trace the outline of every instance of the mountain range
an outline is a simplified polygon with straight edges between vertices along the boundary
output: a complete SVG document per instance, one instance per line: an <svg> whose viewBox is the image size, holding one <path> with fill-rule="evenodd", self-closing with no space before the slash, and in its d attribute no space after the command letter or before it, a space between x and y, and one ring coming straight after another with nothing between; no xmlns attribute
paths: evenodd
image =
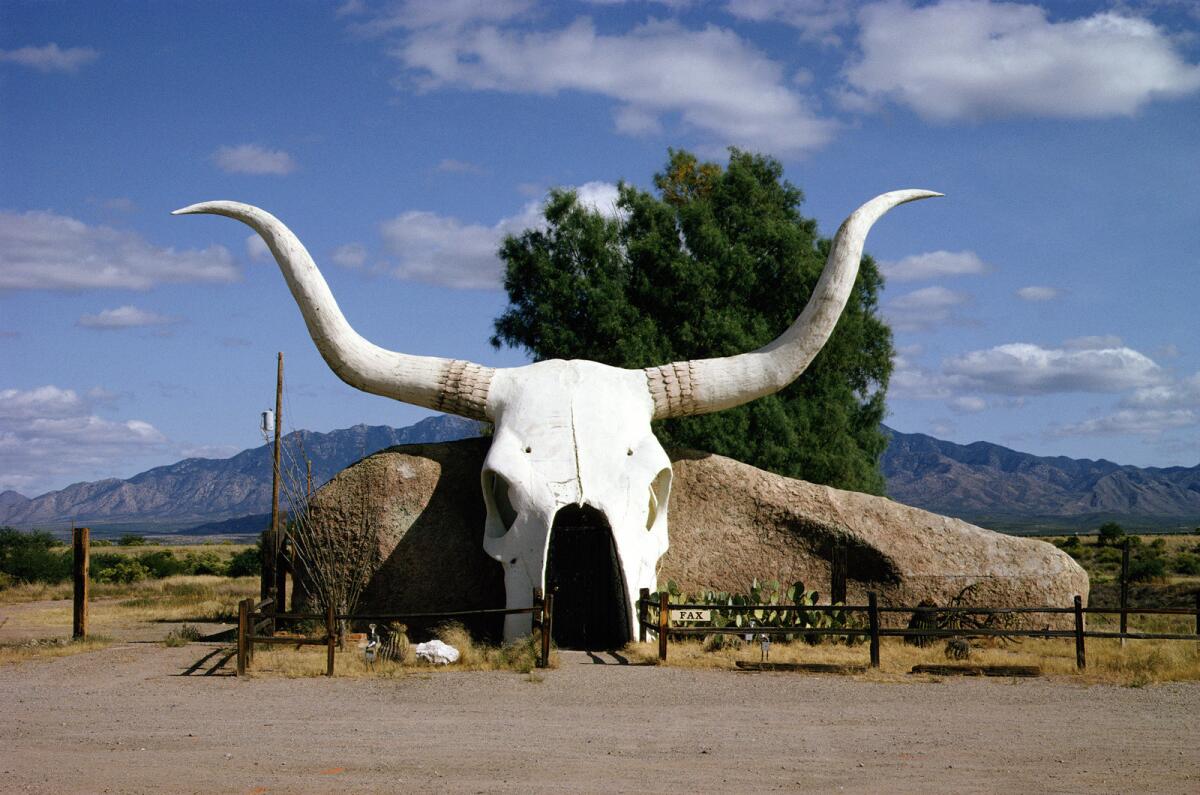
<svg viewBox="0 0 1200 795"><path fill-rule="evenodd" d="M885 429L891 438L881 462L890 498L907 504L1008 532L1092 528L1112 519L1132 528L1176 529L1200 525L1200 466L1161 468L1126 467L1109 461L1035 456L986 442L961 445L926 436ZM264 444L225 459L190 458L128 478L79 483L31 499L13 491L0 492L0 525L57 529L76 523L117 532L180 532L203 535L248 534L263 528L271 500L271 444ZM282 448L282 502L302 498L307 485L306 461L311 461L314 489L361 457L394 445L455 440L480 434L480 423L442 414L403 428L360 425L327 433L296 431L284 437Z"/></svg>

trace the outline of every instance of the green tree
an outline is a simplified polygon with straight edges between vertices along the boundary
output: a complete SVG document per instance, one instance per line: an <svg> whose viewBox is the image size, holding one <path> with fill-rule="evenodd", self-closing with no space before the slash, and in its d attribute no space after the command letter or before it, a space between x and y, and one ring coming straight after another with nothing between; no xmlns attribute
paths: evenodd
<svg viewBox="0 0 1200 795"><path fill-rule="evenodd" d="M802 192L783 178L781 165L775 159L731 149L727 166L699 162L690 152L670 150L665 170L653 178L658 196L621 183L617 219L582 207L571 191L552 191L544 209L546 227L506 238L501 249L510 304L496 321L492 345L523 348L536 359L590 359L621 367L638 368L679 360L733 355L758 348L781 334L803 309L823 269L831 241L818 237L816 222L799 215ZM665 446L709 450L785 475L859 491L882 493L884 482L877 465L887 441L880 429L893 352L890 331L877 314L881 277L871 257L864 257L856 285L833 336L800 379L779 393L730 410L657 423L656 434Z"/></svg>
<svg viewBox="0 0 1200 795"><path fill-rule="evenodd" d="M1126 535L1124 528L1119 524L1115 522L1107 522L1099 527L1097 543L1102 546L1119 544Z"/></svg>

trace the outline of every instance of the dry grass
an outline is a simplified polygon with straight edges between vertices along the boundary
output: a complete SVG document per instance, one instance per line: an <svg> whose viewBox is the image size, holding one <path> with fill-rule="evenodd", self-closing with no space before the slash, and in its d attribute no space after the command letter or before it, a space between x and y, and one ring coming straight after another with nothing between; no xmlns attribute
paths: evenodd
<svg viewBox="0 0 1200 795"><path fill-rule="evenodd" d="M460 652L459 661L448 665L434 665L416 659L411 651L401 660L377 660L372 663L366 663L363 649L351 647L337 651L335 662L335 676L393 678L413 675L424 676L443 671L508 671L527 674L531 683L543 681L535 669L541 642L536 634L516 643L499 646L477 644L460 624L452 623L439 628L435 634L440 639ZM281 676L292 678L323 676L326 668L326 648L316 646L289 647L276 645L257 649L251 671L255 676ZM558 655L551 652L549 668L558 668Z"/></svg>
<svg viewBox="0 0 1200 795"><path fill-rule="evenodd" d="M63 657L85 652L95 651L111 645L112 639L102 636L93 636L83 640L73 640L61 638L42 639L15 644L0 645L0 665L18 663L31 660Z"/></svg>
<svg viewBox="0 0 1200 795"><path fill-rule="evenodd" d="M189 553L208 552L215 553L219 559L227 561L242 551L254 547L250 544L201 543L189 544L152 544L123 546L114 544L110 546L98 547L93 543L91 550L92 554L116 554L136 557L141 554L168 551L181 558Z"/></svg>
<svg viewBox="0 0 1200 795"><path fill-rule="evenodd" d="M1086 648L1087 668L1083 671L1076 670L1074 641L1070 639L1026 639L1019 643L989 643L985 640L973 641L970 663L982 665L1037 665L1046 675L1063 676L1087 684L1112 684L1138 687L1158 682L1200 680L1200 642L1180 641L1129 641L1123 649L1117 640L1088 639ZM911 681L911 667L920 664L943 664L947 662L942 641L924 649L905 644L899 639L884 638L881 642L881 667L860 676L866 679L881 681ZM667 665L674 667L734 670L738 660L758 662L762 659L758 643L745 643L740 647L706 652L699 642L674 642L669 645ZM771 662L842 664L864 664L869 662L869 649L866 643L851 646L829 643L812 646L799 642L790 644L772 643L769 658ZM625 653L635 662L657 664L657 643L635 643L626 648Z"/></svg>
<svg viewBox="0 0 1200 795"><path fill-rule="evenodd" d="M258 594L258 579L253 577L237 578L199 575L181 576L116 585L92 584L89 614L90 628L97 633L120 636L122 630L137 624L166 622L231 623L236 621L238 600ZM41 586L45 591L35 590L35 586L17 586L33 601L59 599L57 603L14 611L9 629L27 629L31 635L37 636L69 633L72 625L72 605L62 600L70 597L69 586L65 597L52 591L57 586Z"/></svg>

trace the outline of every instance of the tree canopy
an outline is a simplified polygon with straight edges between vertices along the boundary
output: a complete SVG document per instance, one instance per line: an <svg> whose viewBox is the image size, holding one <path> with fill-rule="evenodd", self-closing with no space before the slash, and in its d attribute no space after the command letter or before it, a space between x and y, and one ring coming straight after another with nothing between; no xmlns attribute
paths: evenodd
<svg viewBox="0 0 1200 795"><path fill-rule="evenodd" d="M727 166L701 161L688 152L671 150L664 170L653 178L657 196L622 182L615 215L582 206L573 191L552 191L544 208L545 227L506 237L501 248L509 305L496 321L492 345L523 348L536 359L589 359L620 367L639 368L680 360L732 355L756 349L779 336L805 307L823 268L831 241L819 237L815 222L799 214L802 192L783 178L782 165L772 158L731 149ZM890 331L877 314L881 276L870 256L864 257L855 288L832 337L800 378L781 392L726 411L658 422L654 431L664 445L715 452L784 475L858 491L882 493L884 483L877 464L887 442L880 429L893 352Z"/></svg>

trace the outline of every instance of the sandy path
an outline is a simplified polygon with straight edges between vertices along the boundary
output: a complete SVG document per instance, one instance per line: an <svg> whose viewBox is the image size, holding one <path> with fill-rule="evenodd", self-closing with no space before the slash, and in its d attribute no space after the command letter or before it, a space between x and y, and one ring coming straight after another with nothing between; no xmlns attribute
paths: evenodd
<svg viewBox="0 0 1200 795"><path fill-rule="evenodd" d="M948 679L942 682L874 683L846 677L734 673L589 664L583 655L566 655L563 666L537 682L513 673L439 673L392 680L338 679L253 679L180 674L218 647L199 644L178 648L133 643L85 655L0 667L0 790L40 792L267 792L389 791L478 792L716 791L977 792L1200 792L1200 684L1172 684L1141 689L1078 686L1065 681ZM1111 750L1127 743L1128 754Z"/></svg>

